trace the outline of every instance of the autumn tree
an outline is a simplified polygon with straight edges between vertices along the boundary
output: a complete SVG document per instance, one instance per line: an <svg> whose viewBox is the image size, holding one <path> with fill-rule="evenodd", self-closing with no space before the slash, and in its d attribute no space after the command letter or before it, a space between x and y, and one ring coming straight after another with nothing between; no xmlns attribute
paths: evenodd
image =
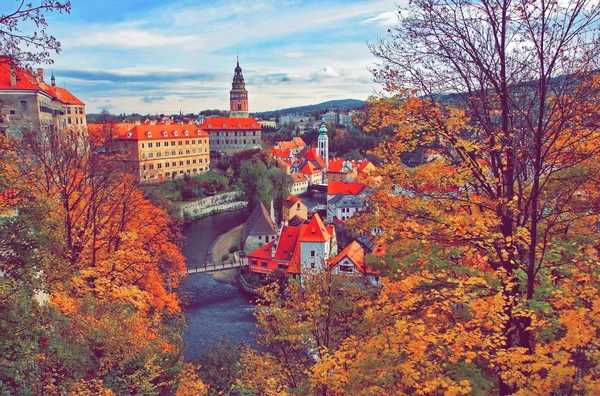
<svg viewBox="0 0 600 396"><path fill-rule="evenodd" d="M375 291L357 284L352 276L341 275L335 276L327 272L320 274L304 275L301 283L292 283L288 289L289 297L282 300L279 288L276 284L263 288L263 295L255 311L258 329L257 339L262 350L247 349L242 355L242 361L238 384L243 389L249 389L259 394L328 394L329 385L324 382L318 383L311 381L312 371L327 355L336 351L345 339L350 338L362 330L360 325L364 306L372 299Z"/></svg>
<svg viewBox="0 0 600 396"><path fill-rule="evenodd" d="M372 323L372 333L361 339L349 340L321 366L321 375L335 373L341 377L337 390L351 392L461 393L482 392L514 393L597 392L598 318L593 307L598 303L598 262L595 249L597 216L600 137L597 131L600 81L596 74L599 47L595 33L600 17L599 5L583 0L560 2L532 1L466 2L418 0L400 14L399 26L390 30L389 37L371 45L371 49L381 62L373 73L392 97L373 101L368 110L368 126L374 129L393 128L394 136L375 150L385 160L371 212L365 215L361 226L383 230L380 240L389 252L381 267L393 279L367 317ZM400 153L426 148L426 163L411 169L400 164Z"/></svg>
<svg viewBox="0 0 600 396"><path fill-rule="evenodd" d="M9 8L9 12L5 14L0 14L0 53L18 65L25 66L33 64L52 63L51 52L60 52L61 46L60 42L47 32L48 24L46 18L47 14L52 12L65 13L70 13L71 7L70 1L41 0L38 4L29 3L22 0L13 1L14 8Z"/></svg>
<svg viewBox="0 0 600 396"><path fill-rule="evenodd" d="M272 197L273 201L274 209L276 213L281 213L284 201L290 193L293 182L292 177L279 168L270 168L268 174L270 183L272 187Z"/></svg>

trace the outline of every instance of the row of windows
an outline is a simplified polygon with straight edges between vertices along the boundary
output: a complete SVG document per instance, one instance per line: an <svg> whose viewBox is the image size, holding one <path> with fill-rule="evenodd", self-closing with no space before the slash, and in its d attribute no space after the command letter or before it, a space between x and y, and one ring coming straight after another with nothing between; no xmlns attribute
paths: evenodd
<svg viewBox="0 0 600 396"><path fill-rule="evenodd" d="M241 132L235 131L236 132L217 131L213 131L215 132L211 132L211 136L237 136L244 137L253 136L257 136L257 131L252 131L252 135L251 136L249 132Z"/></svg>
<svg viewBox="0 0 600 396"><path fill-rule="evenodd" d="M219 145L222 141L223 144L248 144L246 139L241 140L243 139L238 140L238 139L233 140L233 138L231 141L227 139L227 140L220 141L222 140L217 140L216 139L215 144ZM257 140L255 139L254 139L250 141L250 144L257 144Z"/></svg>
<svg viewBox="0 0 600 396"><path fill-rule="evenodd" d="M193 173L203 172L205 168L195 168L193 169L189 169L185 171L180 169L179 173L176 172L178 171L170 172L165 172L164 177L168 178L171 177L175 178L178 174L180 175L188 174ZM160 179L164 178L162 173L159 173L155 175L153 174L149 176L145 175L141 178L145 180L152 179Z"/></svg>
<svg viewBox="0 0 600 396"><path fill-rule="evenodd" d="M184 155L184 150L179 149L181 150L177 151L175 150L171 150L171 152L167 151L164 152L164 156L167 157L170 155L173 156L180 155ZM202 149L191 149L193 150L186 149L185 151L185 155L196 154L203 154ZM153 157L159 158L163 156L162 152L152 152L148 153L148 158L155 158ZM142 159L146 159L146 153L142 153ZM208 153L208 149L206 148L205 147L204 152L206 154Z"/></svg>
<svg viewBox="0 0 600 396"><path fill-rule="evenodd" d="M186 160L184 165L184 161L179 161L179 165L177 165L177 161L174 161L170 163L169 162L165 162L163 167L167 168L171 166L173 167L180 166L195 164L204 162L202 160L203 159L198 160L198 161L195 159L191 160ZM155 167L155 165L157 169L162 169L163 165L162 163L157 163L159 164L149 164L148 166L150 170L153 170ZM146 164L142 165L142 170L147 170ZM204 161L208 164L208 160Z"/></svg>
<svg viewBox="0 0 600 396"><path fill-rule="evenodd" d="M223 129L224 128L227 128L227 125L226 124L222 124ZM208 126L208 128L212 128L212 124L209 123ZM251 125L252 129L253 127L254 129L255 125L253 122ZM241 124L237 124L237 128L241 128ZM256 133L256 131L253 132ZM215 127L217 127L216 125Z"/></svg>
<svg viewBox="0 0 600 396"><path fill-rule="evenodd" d="M75 124L82 124L84 123L83 119L77 118L76 116L75 120ZM72 124L72 118L70 117L67 118L67 123L70 124Z"/></svg>
<svg viewBox="0 0 600 396"><path fill-rule="evenodd" d="M154 148L152 147L160 148L162 143L164 143L164 147L170 146L169 145L169 142L148 142L147 144L147 148ZM193 145L198 144L206 144L209 142L205 139L203 140L201 139L197 140L191 140L191 144ZM171 141L170 143L171 147L176 145L176 141ZM178 145L183 145L184 141L180 140L179 142L178 140ZM190 144L190 140L186 140L184 145L188 145ZM146 148L146 147L145 143L142 143L142 148Z"/></svg>
<svg viewBox="0 0 600 396"><path fill-rule="evenodd" d="M75 107L74 109L73 107L74 113L75 114L79 114L83 115L84 114L83 109L83 107ZM71 114L71 107L67 107L67 114Z"/></svg>

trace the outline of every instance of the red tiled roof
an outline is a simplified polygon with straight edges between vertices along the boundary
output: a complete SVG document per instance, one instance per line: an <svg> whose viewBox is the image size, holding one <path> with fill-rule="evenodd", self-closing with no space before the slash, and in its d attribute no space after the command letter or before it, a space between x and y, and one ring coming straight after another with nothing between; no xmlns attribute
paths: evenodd
<svg viewBox="0 0 600 396"><path fill-rule="evenodd" d="M119 134L117 139L126 140L145 140L178 139L186 139L202 137L209 137L209 134L201 129L199 129L197 125L191 124L187 124L181 125L176 123L166 124L161 123L155 124L145 123L140 125L124 124L115 124ZM92 128L100 124L93 124ZM150 136L148 136L147 132L150 132Z"/></svg>
<svg viewBox="0 0 600 396"><path fill-rule="evenodd" d="M246 130L260 130L261 126L255 118L231 118L220 117L216 118L209 118L205 119L203 124L202 124L201 128L205 130L224 130L228 129L235 130L243 129Z"/></svg>
<svg viewBox="0 0 600 396"><path fill-rule="evenodd" d="M329 182L327 189L327 195L335 195L339 194L350 195L356 195L364 190L366 186L362 183L355 181L350 182Z"/></svg>
<svg viewBox="0 0 600 396"><path fill-rule="evenodd" d="M332 236L331 233L331 227L326 227L317 212L315 214L312 218L308 224L303 225L304 229L301 238L301 242L326 242L330 240Z"/></svg>
<svg viewBox="0 0 600 396"><path fill-rule="evenodd" d="M42 92L63 103L73 105L83 105L85 104L64 88L62 88L53 86L38 80L37 76L27 70L15 67L15 72L16 82L15 86L11 86L10 69L11 61L5 56L0 58L0 90L20 90L37 91Z"/></svg>
<svg viewBox="0 0 600 396"><path fill-rule="evenodd" d="M291 158L292 156L291 151L288 149L279 149L273 146L271 146L270 149L272 153L273 156L279 158Z"/></svg>
<svg viewBox="0 0 600 396"><path fill-rule="evenodd" d="M310 148L306 147L298 153L298 157L304 158L307 160L316 162L316 163L321 169L325 169L326 165L323 159L318 155L317 150L316 148Z"/></svg>
<svg viewBox="0 0 600 396"><path fill-rule="evenodd" d="M364 171L367 166L372 165L371 161L366 160L360 161L349 161L343 158L330 158L328 164L328 172L341 173L343 169L344 162L350 162L352 168L357 170L359 174Z"/></svg>
<svg viewBox="0 0 600 396"><path fill-rule="evenodd" d="M271 251L275 241L272 241L248 254L248 257L257 258L261 258L270 259L271 257Z"/></svg>
<svg viewBox="0 0 600 396"><path fill-rule="evenodd" d="M278 159L278 164L283 166L286 167L291 167L292 165L291 161L282 159Z"/></svg>
<svg viewBox="0 0 600 396"><path fill-rule="evenodd" d="M322 171L316 167L312 162L307 162L302 169L299 170L299 173L306 174L314 174L319 173Z"/></svg>
<svg viewBox="0 0 600 396"><path fill-rule="evenodd" d="M274 259L284 261L291 261L293 257L296 252L297 247L299 246L298 239L301 229L301 227L289 226L290 225L282 227L277 246L275 254Z"/></svg>

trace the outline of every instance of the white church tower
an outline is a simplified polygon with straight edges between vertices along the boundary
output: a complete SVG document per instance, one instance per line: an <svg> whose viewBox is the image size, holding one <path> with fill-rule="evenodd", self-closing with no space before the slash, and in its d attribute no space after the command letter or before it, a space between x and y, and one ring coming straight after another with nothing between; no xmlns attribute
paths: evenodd
<svg viewBox="0 0 600 396"><path fill-rule="evenodd" d="M326 169L328 166L328 159L329 155L328 144L328 133L325 122L325 120L323 117L322 122L319 130L318 143L318 149L317 153L324 161L326 165Z"/></svg>

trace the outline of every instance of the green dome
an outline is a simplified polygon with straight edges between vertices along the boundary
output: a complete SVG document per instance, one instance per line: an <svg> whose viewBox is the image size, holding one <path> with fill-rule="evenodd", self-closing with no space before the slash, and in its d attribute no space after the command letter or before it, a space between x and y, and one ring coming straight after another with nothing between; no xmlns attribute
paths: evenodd
<svg viewBox="0 0 600 396"><path fill-rule="evenodd" d="M327 134L327 129L324 118L322 119L322 123L320 127L319 132L322 134Z"/></svg>

